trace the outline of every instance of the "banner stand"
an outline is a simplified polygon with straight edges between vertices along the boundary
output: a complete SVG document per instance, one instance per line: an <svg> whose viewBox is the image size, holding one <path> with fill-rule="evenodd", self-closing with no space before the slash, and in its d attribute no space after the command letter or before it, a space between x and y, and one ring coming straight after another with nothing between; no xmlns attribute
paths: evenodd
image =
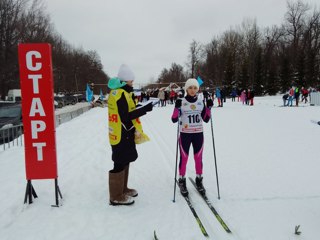
<svg viewBox="0 0 320 240"><path fill-rule="evenodd" d="M28 180L27 183L25 196L24 200L24 204L26 204L29 199L29 204L32 204L33 203L32 196L35 198L37 198L38 197L32 185L31 180Z"/></svg>
<svg viewBox="0 0 320 240"><path fill-rule="evenodd" d="M25 196L24 200L24 204L28 203L31 204L33 203L33 198L31 197L37 198L39 198L38 197L32 185L32 184L31 180L28 180L27 183ZM56 204L54 205L50 205L53 207L59 207L59 195L62 200L63 198L60 189L58 185L58 181L56 177L55 182L55 196Z"/></svg>
<svg viewBox="0 0 320 240"><path fill-rule="evenodd" d="M60 190L60 189L58 185L58 180L59 179L55 178L55 195L56 205L50 205L53 207L59 207L59 195L61 199L63 198L61 193Z"/></svg>

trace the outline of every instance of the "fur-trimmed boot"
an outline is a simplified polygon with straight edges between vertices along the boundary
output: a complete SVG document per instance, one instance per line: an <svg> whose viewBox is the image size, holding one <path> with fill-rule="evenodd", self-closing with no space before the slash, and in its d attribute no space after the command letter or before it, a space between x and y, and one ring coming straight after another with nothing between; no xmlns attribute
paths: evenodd
<svg viewBox="0 0 320 240"><path fill-rule="evenodd" d="M125 171L124 184L124 188L123 193L131 197L136 197L138 196L138 192L134 189L131 189L127 187L128 182L129 170L129 165L127 165L124 171Z"/></svg>
<svg viewBox="0 0 320 240"><path fill-rule="evenodd" d="M130 205L134 203L134 200L129 196L125 194L124 193L124 186L125 170L123 170L123 171L115 173L109 171L109 187L110 201L110 205Z"/></svg>

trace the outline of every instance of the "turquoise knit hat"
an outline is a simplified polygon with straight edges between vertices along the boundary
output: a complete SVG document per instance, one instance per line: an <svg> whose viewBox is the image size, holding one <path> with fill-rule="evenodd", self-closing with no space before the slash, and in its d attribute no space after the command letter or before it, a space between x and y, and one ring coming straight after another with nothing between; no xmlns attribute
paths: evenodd
<svg viewBox="0 0 320 240"><path fill-rule="evenodd" d="M108 87L111 89L118 89L126 85L126 82L121 81L119 78L115 77L110 79L109 79L108 83Z"/></svg>

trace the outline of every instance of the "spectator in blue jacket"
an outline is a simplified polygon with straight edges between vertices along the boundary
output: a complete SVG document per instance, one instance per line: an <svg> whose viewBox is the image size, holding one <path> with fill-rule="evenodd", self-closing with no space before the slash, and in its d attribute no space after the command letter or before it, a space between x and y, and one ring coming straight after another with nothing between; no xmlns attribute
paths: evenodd
<svg viewBox="0 0 320 240"><path fill-rule="evenodd" d="M216 89L215 93L217 100L218 98L218 107L222 107L223 106L222 103L223 105L221 98L221 92L219 87L217 88Z"/></svg>

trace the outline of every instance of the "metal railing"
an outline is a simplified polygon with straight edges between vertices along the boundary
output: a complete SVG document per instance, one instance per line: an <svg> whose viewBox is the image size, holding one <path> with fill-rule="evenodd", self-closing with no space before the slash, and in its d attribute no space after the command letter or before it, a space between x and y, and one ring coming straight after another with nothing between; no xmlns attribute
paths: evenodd
<svg viewBox="0 0 320 240"><path fill-rule="evenodd" d="M91 106L87 106L80 108L76 110L69 112L57 114L55 117L56 121L56 127L57 127L63 123L67 122L79 116L85 112L91 109L93 107Z"/></svg>
<svg viewBox="0 0 320 240"><path fill-rule="evenodd" d="M13 147L18 146L23 146L23 136L22 138L23 130L23 125L21 124L19 125L18 125L2 129L0 129L0 149L7 150L5 149Z"/></svg>
<svg viewBox="0 0 320 240"><path fill-rule="evenodd" d="M2 129L0 129L0 151L8 149L17 146L23 146L24 142L23 133L23 125L21 124L22 125L13 126L8 128ZM56 123L56 127L57 127L63 123L67 122L79 116L85 112L91 109L91 106L86 106L70 112L69 112L57 114L55 117Z"/></svg>

